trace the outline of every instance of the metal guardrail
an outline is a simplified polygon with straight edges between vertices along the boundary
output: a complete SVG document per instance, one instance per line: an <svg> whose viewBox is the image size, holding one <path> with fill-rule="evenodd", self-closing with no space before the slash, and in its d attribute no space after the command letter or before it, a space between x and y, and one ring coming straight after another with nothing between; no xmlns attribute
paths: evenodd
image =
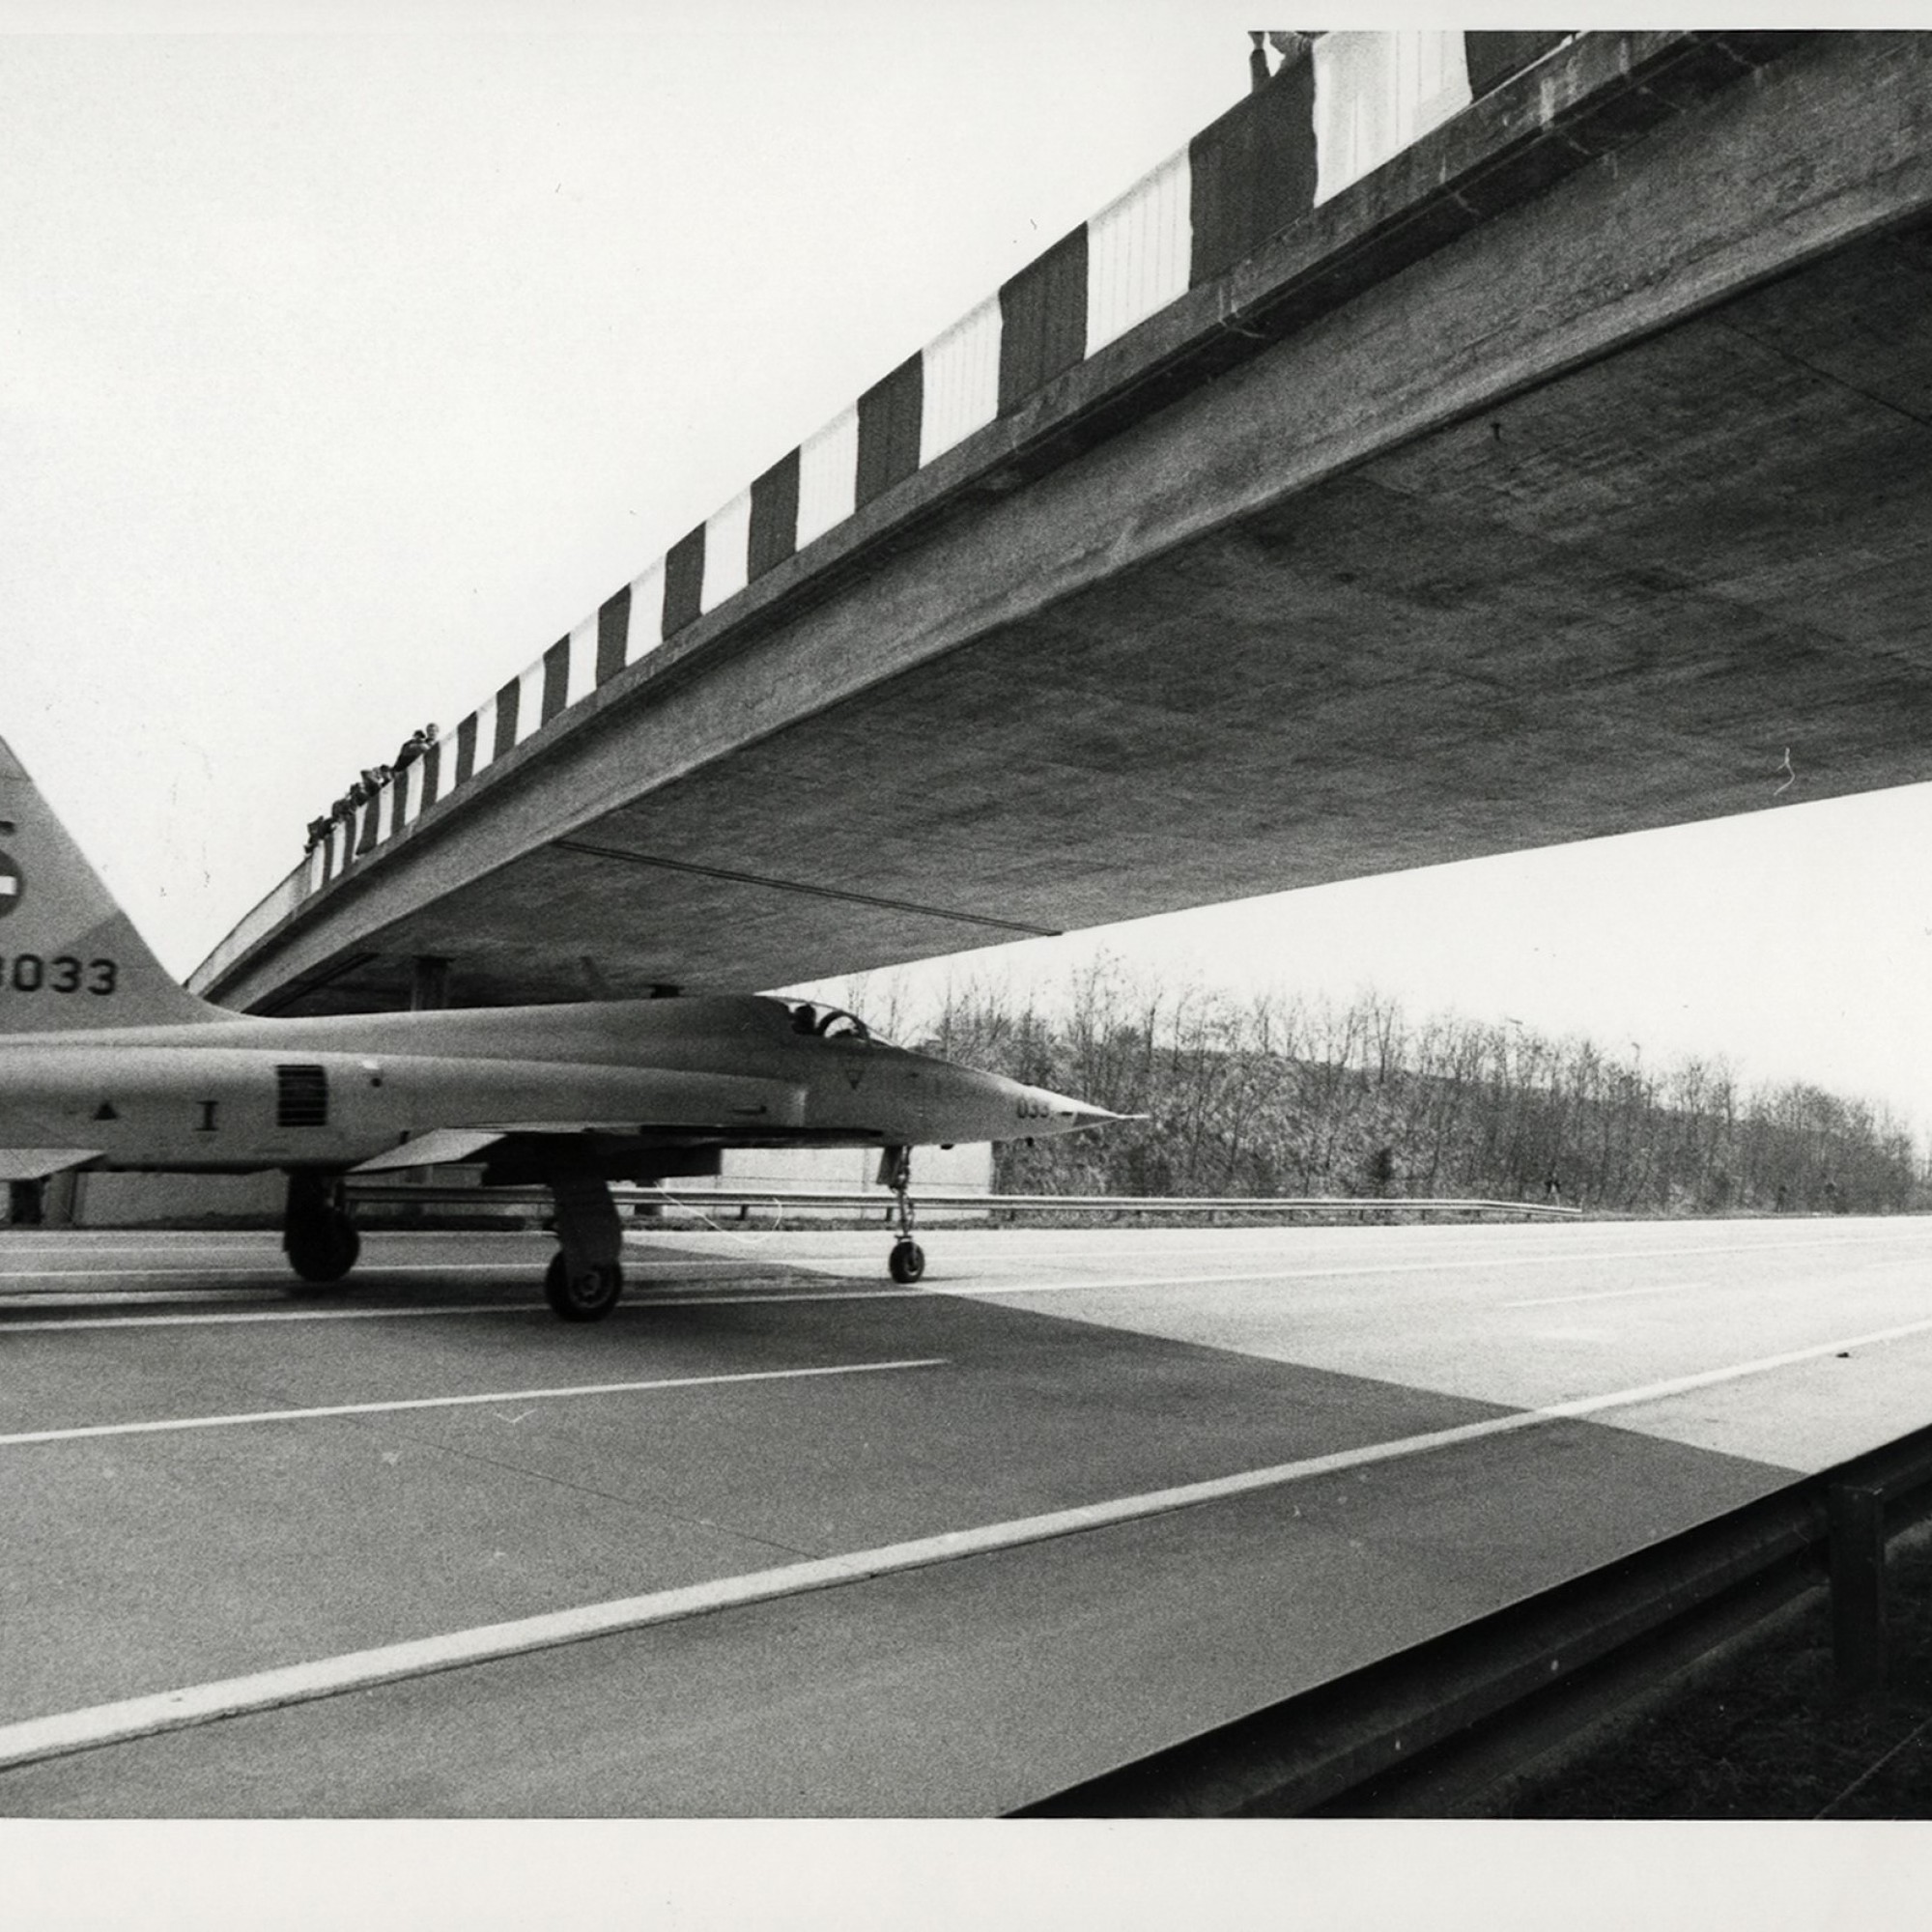
<svg viewBox="0 0 1932 1932"><path fill-rule="evenodd" d="M1013 1816L1356 1815L1374 1808L1440 1816L1438 1809L1406 1806L1388 1793L1426 1777L1431 1756L1485 1747L1492 1753L1542 1721L1550 1705L1649 1649L1674 1645L1681 1662L1824 1583L1831 1589L1834 1660L1841 1687L1852 1695L1873 1692L1886 1679L1884 1548L1889 1510L1892 1532L1932 1505L1932 1428L1848 1461L1385 1659L1032 1803Z"/></svg>
<svg viewBox="0 0 1932 1932"><path fill-rule="evenodd" d="M918 1204L936 1209L966 1207L1000 1211L1052 1211L1166 1215L1241 1213L1513 1215L1545 1218L1580 1218L1582 1209L1550 1204L1474 1199L1317 1197L1146 1197L953 1193L916 1193ZM644 1206L671 1211L700 1212L711 1208L845 1208L855 1212L890 1212L894 1202L886 1190L732 1189L677 1194L643 1186L611 1188L619 1208ZM542 1187L452 1187L428 1183L357 1181L349 1178L350 1199L369 1203L549 1207L551 1195Z"/></svg>

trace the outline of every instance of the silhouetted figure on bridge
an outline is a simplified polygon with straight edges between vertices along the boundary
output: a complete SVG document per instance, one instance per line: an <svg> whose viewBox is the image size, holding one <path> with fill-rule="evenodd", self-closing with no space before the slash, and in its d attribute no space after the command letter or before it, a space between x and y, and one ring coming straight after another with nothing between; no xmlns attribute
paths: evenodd
<svg viewBox="0 0 1932 1932"><path fill-rule="evenodd" d="M1271 46L1279 58L1276 73L1293 66L1306 56L1315 37L1313 33L1289 30L1248 30L1251 43L1249 61L1251 92L1258 91L1266 85L1271 76L1265 47Z"/></svg>
<svg viewBox="0 0 1932 1932"><path fill-rule="evenodd" d="M432 722L414 731L399 750L393 762L363 769L355 782L332 804L327 816L309 821L306 853L327 838L334 822L354 822L358 811L411 764L422 758L439 741L439 727Z"/></svg>

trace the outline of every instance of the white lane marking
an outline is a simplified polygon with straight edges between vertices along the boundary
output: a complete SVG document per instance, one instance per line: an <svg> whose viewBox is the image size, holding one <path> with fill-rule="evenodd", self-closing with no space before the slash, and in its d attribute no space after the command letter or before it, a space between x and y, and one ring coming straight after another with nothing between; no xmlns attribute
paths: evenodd
<svg viewBox="0 0 1932 1932"><path fill-rule="evenodd" d="M1700 1244L1668 1248L1620 1247L1609 1249L1547 1248L1528 1252L1505 1252L1500 1249L1452 1260L1401 1262L1360 1272L1409 1271L1426 1268L1466 1268L1492 1264L1523 1265L1617 1259L1629 1263L1719 1254L1757 1254L1792 1250L1890 1247L1909 1242L1923 1252L1928 1244L1924 1231L1903 1231L1897 1234ZM874 1255L796 1253L789 1259L768 1251L756 1258L771 1265L831 1269L875 1265ZM1079 1258L1065 1249L1018 1249L996 1236L981 1243L988 1251L996 1251L1002 1262L1065 1263ZM1247 1253L1279 1252L1285 1243L1213 1243L1219 1252ZM1116 1237L1167 1233L1163 1230L1095 1231ZM1362 1233L1378 1231L1349 1230L1350 1240ZM1198 1231L1205 1236L1221 1231Z"/></svg>
<svg viewBox="0 0 1932 1932"><path fill-rule="evenodd" d="M111 1289L91 1293L62 1286L25 1292L0 1290L0 1309L91 1305L159 1300L219 1300L239 1298L237 1290L210 1289L198 1293L177 1289ZM0 1271L0 1280L26 1279L49 1283L87 1282L113 1278L192 1280L212 1275L272 1276L261 1292L288 1293L297 1292L280 1269L269 1263L260 1267L228 1267L132 1269L73 1269L50 1271ZM537 1272L526 1264L490 1263L468 1265L457 1264L380 1264L364 1268L356 1286L369 1287L391 1275L432 1275L457 1277L509 1273L527 1277ZM668 1277L678 1279L730 1264L704 1263L686 1267L668 1261L663 1265ZM753 1271L744 1264L734 1264L731 1271L741 1276ZM649 1277L637 1277L638 1286L648 1286ZM790 1275L798 1271L781 1266L780 1271Z"/></svg>
<svg viewBox="0 0 1932 1932"><path fill-rule="evenodd" d="M114 1424L86 1425L62 1429L0 1435L0 1448L113 1436L175 1433L272 1423L445 1408L525 1401L557 1400L936 1367L945 1365L945 1358L923 1358L581 1385L500 1390L478 1394L410 1399Z"/></svg>
<svg viewBox="0 0 1932 1932"><path fill-rule="evenodd" d="M153 1260L163 1255L178 1254L189 1244L180 1236L172 1241L161 1238L146 1243L124 1243L94 1245L71 1244L30 1244L0 1236L4 1241L4 1252L9 1260L43 1257L49 1261L66 1260L85 1264L95 1257L139 1255ZM230 1256L254 1252L266 1261L280 1254L279 1248L263 1241L251 1249L236 1243L213 1248L213 1253Z"/></svg>
<svg viewBox="0 0 1932 1932"><path fill-rule="evenodd" d="M1593 1250L1567 1254L1490 1255L1456 1259L1344 1266L1336 1265L1182 1275L1153 1273L1029 1284L929 1281L918 1289L780 1293L691 1297L691 1301L911 1298L936 1293L963 1295L1023 1295L1277 1281L1283 1282L1461 1271L1612 1260L1631 1264L1645 1261L1814 1248L1877 1247L1914 1238L1902 1236L1658 1249L1634 1255L1626 1250ZM189 1279L213 1275L249 1276L280 1272L272 1260L260 1264L102 1269L87 1267L54 1270L0 1270L0 1280ZM750 1265L810 1273L868 1273L876 1262L871 1256L791 1261L772 1258L750 1262L664 1259L667 1270L681 1276L702 1268L742 1272ZM374 1264L365 1272L372 1279L389 1275L525 1274L528 1263L495 1262ZM290 1311L274 1320L365 1319L390 1315L486 1311L480 1309ZM31 1296L0 1293L0 1307L78 1305L67 1289L50 1289ZM657 1305L684 1305L675 1298L659 1296ZM140 1291L107 1291L108 1295L128 1295ZM9 1331L37 1324L0 1324ZM1540 1305L1514 1301L1506 1306Z"/></svg>
<svg viewBox="0 0 1932 1932"><path fill-rule="evenodd" d="M238 1310L202 1314L160 1313L19 1321L0 1320L0 1337L38 1332L53 1333L99 1329L287 1322L362 1321L533 1312L549 1305L539 1301L487 1303L364 1308ZM637 1312L646 1304L618 1305L623 1312Z"/></svg>
<svg viewBox="0 0 1932 1932"><path fill-rule="evenodd" d="M618 1304L622 1313L642 1313L658 1307L923 1299L935 1296L980 1298L1316 1280L1535 1265L1554 1260L1658 1260L1789 1248L1879 1246L1879 1240L1832 1240L1659 1250L1641 1258L1611 1250L1559 1258L1543 1255L1472 1258L1457 1261L1257 1270L1179 1275L1154 1273L1040 1283L1010 1283L931 1280L911 1288L870 1287L847 1290L752 1289L739 1293L654 1294L648 1277L635 1283L643 1298ZM0 1334L100 1327L395 1319L528 1311L544 1304L520 1302L396 1308L297 1308L201 1315L81 1318L48 1321L0 1321ZM1690 1284L1673 1282L1647 1287L1509 1301L1503 1307L1530 1307L1677 1292ZM29 1296L0 1296L0 1308L86 1305L106 1297L80 1298L52 1291ZM372 1269L370 1273L465 1273L461 1264L413 1264ZM744 1271L747 1264L722 1262L688 1264L666 1258L665 1268L674 1278L688 1273L690 1264ZM519 1264L476 1264L469 1272L527 1272ZM854 1273L870 1267L869 1258L852 1263ZM804 1264L771 1263L762 1265L799 1269Z"/></svg>
<svg viewBox="0 0 1932 1932"><path fill-rule="evenodd" d="M235 1250L253 1247L265 1253L277 1251L277 1239L270 1232L227 1235L156 1230L138 1241L127 1240L90 1239L84 1236L28 1238L12 1230L0 1235L8 1254L87 1255L124 1253L152 1255L157 1249L188 1247Z"/></svg>
<svg viewBox="0 0 1932 1932"><path fill-rule="evenodd" d="M98 1252L150 1253L156 1247L188 1247L278 1249L281 1236L278 1228L264 1226L253 1229L222 1230L150 1230L35 1232L0 1226L0 1241L9 1251L91 1253ZM377 1238L406 1241L413 1245L478 1245L533 1234L516 1224L515 1215L508 1214L493 1228L440 1229L394 1224L363 1229ZM478 1206L493 1205L479 1196Z"/></svg>
<svg viewBox="0 0 1932 1932"><path fill-rule="evenodd" d="M1453 1259L1342 1265L1321 1265L1192 1275L1151 1273L1031 1284L973 1285L927 1282L925 1289L970 1294L1045 1294L1131 1288L1183 1286L1267 1281L1282 1282L1462 1272L1611 1261L1630 1265L1656 1261L1709 1257L1721 1254L1757 1254L1786 1249L1892 1246L1893 1242L1868 1241L1805 1241L1661 1249L1634 1254L1628 1250L1592 1250L1566 1254L1489 1255ZM864 1273L875 1264L870 1258L790 1264L834 1272ZM1871 1265L1916 1264L1921 1257L1921 1251ZM1003 1267L1012 1259L1002 1256Z"/></svg>
<svg viewBox="0 0 1932 1932"><path fill-rule="evenodd" d="M265 1259L260 1264L234 1264L189 1265L139 1268L99 1268L86 1266L59 1269L0 1269L0 1280L66 1281L71 1280L196 1278L226 1275L258 1276L268 1273L282 1277L278 1264ZM373 1264L363 1271L369 1279L394 1274L529 1273L530 1263Z"/></svg>
<svg viewBox="0 0 1932 1932"><path fill-rule="evenodd" d="M644 1314L658 1308L903 1300L976 1299L1279 1282L1344 1276L1377 1275L1404 1270L1375 1267L1290 1271L1281 1269L1190 1275L1141 1275L1044 1284L985 1284L929 1280L916 1287L870 1287L843 1290L749 1290L737 1293L654 1293L647 1280L637 1283L639 1298L619 1303L616 1313ZM534 1302L406 1307L249 1310L199 1315L162 1314L16 1321L0 1319L0 1335L93 1328L401 1319L527 1311L547 1305ZM1671 1283L1647 1288L1503 1303L1504 1307L1531 1307L1556 1302L1678 1292L1685 1284Z"/></svg>
<svg viewBox="0 0 1932 1932"><path fill-rule="evenodd" d="M402 1306L225 1308L213 1314L156 1313L108 1316L74 1316L52 1320L8 1320L5 1313L13 1308L89 1307L131 1298L124 1293L105 1296L39 1296L0 1300L0 1338L25 1333L97 1329L287 1322L325 1322L533 1312L548 1308L544 1301L498 1301L477 1304L428 1304ZM636 1283L641 1298L618 1303L615 1314L644 1314L663 1307L699 1307L744 1303L921 1298L923 1290L888 1288L842 1291L673 1294L653 1293L648 1282ZM229 1299L213 1291L207 1296L173 1296L169 1299Z"/></svg>
<svg viewBox="0 0 1932 1932"><path fill-rule="evenodd" d="M1759 1252L1763 1250L1691 1248L1639 1257L1610 1251L1567 1257L1491 1257L1459 1261L1267 1270L1194 1275L1137 1275L1024 1285L928 1284L928 1289L969 1295L1009 1295L1046 1294L1155 1287L1163 1288L1266 1281L1285 1282L1476 1270L1548 1264L1554 1259L1569 1261L1615 1260L1629 1264L1635 1260L1696 1258L1722 1252ZM1866 1265L1918 1264L1918 1255L1907 1255L1892 1263L1873 1263ZM1678 1284L1664 1284L1655 1290L1619 1291L1615 1293L1669 1292ZM1826 1246L1830 1243L1795 1243L1791 1246ZM1526 1302L1510 1302L1504 1306L1534 1305ZM1573 1298L1595 1298L1596 1293Z"/></svg>
<svg viewBox="0 0 1932 1932"><path fill-rule="evenodd" d="M1674 1293L1689 1290L1713 1288L1714 1284L1707 1280L1691 1280L1607 1291L1594 1291L1574 1294L1509 1301L1501 1305L1507 1308L1530 1308L1639 1296ZM1756 1284L1736 1284L1733 1286L1752 1286Z"/></svg>
<svg viewBox="0 0 1932 1932"><path fill-rule="evenodd" d="M978 1296L1042 1294L1264 1282L1281 1282L1398 1273L1424 1270L1399 1264L1385 1267L1339 1267L1309 1269L1272 1269L1225 1273L1132 1275L1035 1284L963 1284L947 1292Z"/></svg>
<svg viewBox="0 0 1932 1932"><path fill-rule="evenodd" d="M0 1314L0 1337L38 1332L52 1333L99 1329L289 1322L326 1322L532 1312L549 1306L538 1301L391 1307L229 1309L213 1313L157 1313L14 1321ZM954 1298L1046 1292L1031 1289L921 1287L783 1292L703 1293L691 1294L651 1293L648 1283L639 1283L639 1298L619 1302L614 1314L642 1315L661 1308L932 1299L942 1295ZM1203 1281L1266 1279L1274 1277L1208 1277ZM94 1306L78 1298L51 1305ZM38 1296L32 1306L49 1305Z"/></svg>
<svg viewBox="0 0 1932 1932"><path fill-rule="evenodd" d="M541 1301L501 1301L479 1304L431 1304L391 1307L226 1309L216 1313L160 1313L13 1321L5 1318L4 1310L15 1306L97 1306L100 1297L36 1297L30 1302L0 1302L0 1337L38 1332L52 1333L97 1329L289 1322L319 1322L428 1318L530 1312L549 1307ZM749 1292L737 1293L655 1294L646 1283L638 1284L643 1298L618 1303L615 1314L647 1314L656 1308L795 1302L905 1299L920 1299L924 1290L887 1288L793 1293Z"/></svg>
<svg viewBox="0 0 1932 1932"><path fill-rule="evenodd" d="M1109 1280L1040 1284L980 1284L970 1281L926 1280L917 1287L837 1290L711 1293L680 1296L656 1295L635 1307L701 1306L769 1303L836 1303L848 1301L962 1299L1110 1290L1270 1282L1295 1278L1276 1269L1250 1273L1124 1277Z"/></svg>
<svg viewBox="0 0 1932 1932"><path fill-rule="evenodd" d="M1444 1448L1637 1405L1875 1344L1932 1332L1931 1320L1868 1333L1756 1360L1302 1461L734 1577L369 1649L0 1726L0 1769L472 1664L1048 1540Z"/></svg>
<svg viewBox="0 0 1932 1932"><path fill-rule="evenodd" d="M277 1264L265 1257L261 1263L252 1264L220 1264L141 1267L98 1267L83 1264L66 1268L0 1269L0 1280L56 1281L133 1278L138 1279L166 1279L232 1275L260 1275L274 1269Z"/></svg>
<svg viewBox="0 0 1932 1932"><path fill-rule="evenodd" d="M635 1283L641 1298L620 1303L619 1312L638 1315L656 1308L953 1298L974 1299L1350 1278L1535 1264L1548 1257L1509 1257L1479 1261L1189 1274L1151 1274L1040 1283L983 1283L939 1279L905 1288L880 1286L844 1290L751 1289L741 1293L653 1293L648 1278ZM167 1314L14 1321L0 1317L0 1335L89 1328L403 1319L529 1311L545 1304L522 1302L385 1308L307 1308L238 1311L204 1315ZM1502 1307L1520 1308L1672 1293L1709 1283L1671 1282L1654 1286L1503 1302ZM0 1299L0 1308L88 1304L77 1297L58 1301L51 1294ZM392 1269L385 1272L451 1272L426 1265ZM1671 1251L1680 1255L1707 1255L1719 1251L1706 1248ZM511 1264L487 1264L487 1268L523 1273ZM1605 1254L1573 1259L1632 1259L1627 1256ZM1835 1243L1793 1243L1797 1246L1840 1245Z"/></svg>
<svg viewBox="0 0 1932 1932"><path fill-rule="evenodd" d="M233 1248L248 1237L233 1237L224 1245L216 1237L159 1233L152 1242L86 1245L75 1242L28 1243L17 1236L4 1237L4 1254L14 1260L39 1254L74 1263L70 1268L0 1268L0 1279L43 1279L64 1274L167 1278L186 1274L243 1274L280 1269L280 1248L263 1244L260 1263L213 1262L203 1265L179 1261L144 1268L96 1268L91 1258L110 1254L153 1255L156 1249L211 1241ZM1654 1249L1578 1250L1551 1248L1530 1253L1495 1253L1433 1263L1394 1263L1366 1272L1401 1271L1431 1267L1466 1268L1490 1264L1524 1265L1610 1259L1632 1262L1714 1254L1766 1253L1799 1249L1878 1247L1923 1240L1922 1235L1902 1232L1862 1236L1851 1236ZM868 1250L864 1256L805 1254L790 1258L766 1252L737 1260L711 1257L666 1255L665 1262L681 1269L735 1270L753 1264L797 1270L867 1271L876 1264L876 1255ZM529 1263L451 1260L426 1263L365 1263L365 1273L514 1271ZM1001 1262L1063 1263L1072 1258L1065 1248L1020 1249L995 1236ZM464 1235L400 1235L393 1238L412 1244L451 1244L479 1238ZM1276 1252L1282 1243L1213 1243L1221 1253ZM665 1236L626 1230L627 1250L650 1249ZM520 1238L535 1244L549 1237L535 1234L480 1238ZM1134 1236L1180 1231L1132 1230ZM1122 1231L1102 1229L1101 1234L1119 1236Z"/></svg>
<svg viewBox="0 0 1932 1932"><path fill-rule="evenodd" d="M270 1297L285 1299L288 1292L264 1286L258 1289L239 1288L184 1289L180 1288L67 1290L21 1292L0 1291L0 1312L11 1310L30 1311L43 1308L206 1304L243 1306Z"/></svg>

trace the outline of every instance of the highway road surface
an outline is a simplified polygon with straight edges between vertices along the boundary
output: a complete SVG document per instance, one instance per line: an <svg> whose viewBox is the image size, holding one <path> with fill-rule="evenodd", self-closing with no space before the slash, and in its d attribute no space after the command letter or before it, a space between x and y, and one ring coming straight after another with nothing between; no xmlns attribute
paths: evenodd
<svg viewBox="0 0 1932 1932"><path fill-rule="evenodd" d="M12 1816L960 1816L1000 1812L1386 1653L1932 1420L1932 1220L1792 1220L1064 1232L933 1229L925 1282L894 1288L880 1233L641 1233L629 1237L630 1297L604 1324L561 1325L540 1302L543 1236L374 1234L344 1294L293 1298L272 1236L0 1232L0 1813Z"/></svg>

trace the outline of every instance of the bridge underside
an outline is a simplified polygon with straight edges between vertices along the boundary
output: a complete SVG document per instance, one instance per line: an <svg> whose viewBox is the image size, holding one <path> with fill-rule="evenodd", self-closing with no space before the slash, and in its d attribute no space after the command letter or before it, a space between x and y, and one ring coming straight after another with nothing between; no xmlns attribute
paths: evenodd
<svg viewBox="0 0 1932 1932"><path fill-rule="evenodd" d="M1229 375L1002 501L984 496L884 562L864 591L733 652L696 713L696 680L666 680L661 700L611 706L579 731L569 824L538 834L540 759L491 807L507 858L489 866L425 840L414 906L384 917L380 895L329 939L265 963L222 996L314 1011L406 1003L415 955L449 957L452 998L467 1004L779 983L1212 901L1909 783L1932 773L1932 223L1898 222L1638 334L1471 399L1424 434L1349 456L1307 484L1266 474L1268 438L1295 421L1366 419L1379 404L1363 372L1424 353L1354 305ZM1541 245L1527 217L1477 269L1439 257L1410 273L1404 327L1426 334L1460 302L1465 363L1489 308L1520 317L1542 291L1495 258ZM895 664L888 640L920 630L926 596L968 610L980 596L992 620ZM791 682L822 672L834 649L872 656L825 708L785 720ZM1044 567L1005 520L1027 508L1073 563ZM709 755L721 705L749 724L726 755ZM642 733L687 733L679 758L639 751ZM1002 572L1026 585L1014 608L996 608ZM1611 186L1582 185L1573 224ZM1218 410L1225 434L1182 416ZM1572 256L1602 237L1572 228Z"/></svg>

